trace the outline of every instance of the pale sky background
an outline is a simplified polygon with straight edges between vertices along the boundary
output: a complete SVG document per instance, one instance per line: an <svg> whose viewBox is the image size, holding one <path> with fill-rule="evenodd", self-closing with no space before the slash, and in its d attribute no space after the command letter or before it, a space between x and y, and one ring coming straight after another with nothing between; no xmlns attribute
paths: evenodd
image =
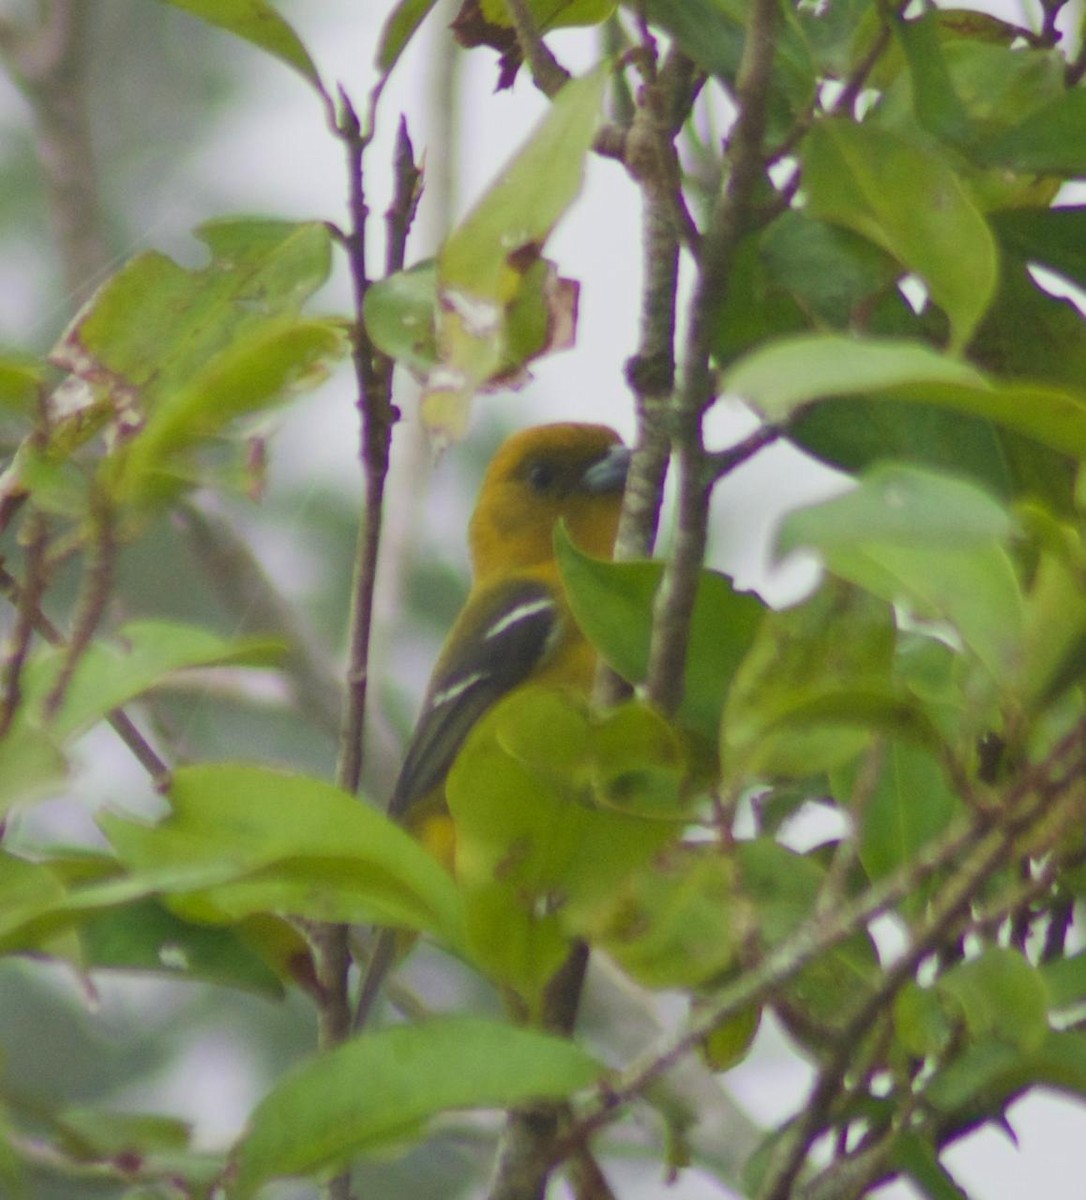
<svg viewBox="0 0 1086 1200"><path fill-rule="evenodd" d="M344 187L340 149L325 132L318 103L302 80L257 52L238 46L233 53L248 83L242 103L233 102L187 154L185 193L148 190L145 228L132 252L152 247L191 254L186 232L200 219L232 210L301 217L342 218ZM482 429L500 412L519 425L564 418L602 420L632 433L631 405L621 377L621 364L635 349L639 277L639 197L619 165L593 158L589 162L585 193L546 249L565 273L582 280L577 348L535 364L535 382L521 393L480 399L474 425ZM989 1129L951 1151L946 1162L975 1200L1080 1200L1086 1168L1086 1108L1041 1094L1015 1106L1010 1115L1019 1145ZM833 474L784 448L773 448L717 489L712 565L735 573L739 586L757 587L773 601L782 603L814 578L809 563L769 573L768 538L782 511L840 487ZM477 197L545 108L523 72L514 90L493 97L494 57L480 50L464 59L460 212ZM298 487L313 470L357 487L356 432L349 380L345 377L298 406L283 433L273 467L281 481ZM328 81L342 80L358 102L364 97L379 24L390 5L383 0L328 0L283 6ZM223 1071L235 1051L229 1038L210 1036L167 1087L168 1099L187 1115L200 1114L205 1135L233 1131L252 1100L244 1060ZM728 1076L729 1087L756 1119L771 1123L804 1102L811 1073L770 1027L749 1060ZM443 152L428 132L428 36L406 54L383 101L382 133L370 157L374 165L389 162L389 138L399 111L406 111L416 148L433 164ZM460 555L464 514L447 504L456 450L436 468L421 511L430 534L451 555ZM637 1177L633 1185L616 1173L620 1194L643 1200L690 1200L724 1194L691 1171L667 1188L652 1165L624 1168ZM722 403L709 419L710 440L725 445L750 428L750 416ZM591 41L577 32L556 36L553 47L565 64L577 70L591 62ZM432 249L433 219L424 201L409 262ZM268 547L270 565L289 577L295 551ZM393 478L401 496L421 488L417 458L409 474ZM372 232L379 237L387 194L378 188L372 198ZM331 310L347 308L342 280L320 302ZM899 1186L877 1193L886 1200L914 1195ZM413 403L405 391L398 399L410 422ZM13 267L10 260L0 273L0 290ZM10 310L0 296L0 319ZM5 91L0 102L16 103Z"/></svg>

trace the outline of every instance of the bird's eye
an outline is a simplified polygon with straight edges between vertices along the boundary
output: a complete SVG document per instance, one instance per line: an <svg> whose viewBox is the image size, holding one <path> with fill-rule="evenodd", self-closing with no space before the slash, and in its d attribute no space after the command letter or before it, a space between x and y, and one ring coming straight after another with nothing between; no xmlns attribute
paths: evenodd
<svg viewBox="0 0 1086 1200"><path fill-rule="evenodd" d="M552 464L544 460L536 460L528 465L525 475L526 480L533 490L539 493L544 493L552 489L557 479L557 474Z"/></svg>

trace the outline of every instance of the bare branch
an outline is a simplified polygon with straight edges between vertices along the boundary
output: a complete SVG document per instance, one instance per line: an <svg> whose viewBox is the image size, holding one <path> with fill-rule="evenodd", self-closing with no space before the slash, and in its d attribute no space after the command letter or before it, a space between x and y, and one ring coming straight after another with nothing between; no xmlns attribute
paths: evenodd
<svg viewBox="0 0 1086 1200"><path fill-rule="evenodd" d="M773 425L762 425L740 442L722 451L706 455L707 475L711 482L717 481L734 471L763 449L783 436L784 430L780 427Z"/></svg>

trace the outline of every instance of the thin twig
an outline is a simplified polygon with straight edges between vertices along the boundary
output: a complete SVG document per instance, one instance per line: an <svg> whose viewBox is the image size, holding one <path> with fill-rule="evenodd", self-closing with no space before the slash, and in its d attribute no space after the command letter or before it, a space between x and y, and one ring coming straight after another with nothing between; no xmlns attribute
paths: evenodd
<svg viewBox="0 0 1086 1200"><path fill-rule="evenodd" d="M870 920L893 907L935 873L956 862L979 836L976 821L957 825L937 841L924 848L912 861L868 888L865 892L836 911L805 923L721 992L668 1046L628 1066L618 1081L608 1086L595 1105L577 1123L573 1131L581 1140L613 1120L625 1105L641 1096L654 1082L694 1050L723 1023L778 990L821 955L851 935ZM567 1152L572 1146L565 1141L561 1149Z"/></svg>
<svg viewBox="0 0 1086 1200"><path fill-rule="evenodd" d="M169 781L170 767L155 751L123 709L116 708L109 711L106 716L107 721L150 776L157 789L163 790ZM52 646L61 648L65 646L65 638L39 608L28 608L34 631ZM17 580L0 563L0 592L17 608L22 602L23 590Z"/></svg>
<svg viewBox="0 0 1086 1200"><path fill-rule="evenodd" d="M796 1140L774 1186L766 1185L765 1200L787 1200L796 1174L824 1126L821 1120L840 1088L862 1038L902 986L913 978L920 963L949 940L991 928L1051 889L1060 864L1057 856L1051 856L1034 878L1029 878L981 911L970 911L984 884L1018 857L1018 835L1042 814L1046 820L1052 815L1068 820L1080 819L1081 799L1072 794L1083 766L1082 729L1078 729L1050 757L1044 767L1044 782L1034 790L1013 789L1006 802L1007 820L982 841L973 853L965 856L927 906L925 918L913 934L908 950L899 958L843 1030L832 1060L824 1069L799 1122ZM1048 804L1058 799L1050 791L1052 785L1061 787L1064 813L1049 811ZM1069 753L1076 762L1069 772L1064 765ZM874 1171L879 1164L873 1159L870 1166Z"/></svg>
<svg viewBox="0 0 1086 1200"><path fill-rule="evenodd" d="M379 549L392 426L399 415L391 404L392 363L385 357L376 355L363 328L359 327L354 358L361 396L362 456L366 494L366 507L360 532L351 623L348 697L340 759L340 786L355 791L361 776L362 750L361 742L369 668L370 638L375 600L377 557ZM416 166L406 124L401 119L394 158L394 195L386 217L386 274L402 269L405 258L406 239L417 209L421 176ZM382 930L362 981L350 1028L362 1029L396 956L396 934L390 930ZM351 249L357 311L361 313L367 282L363 246L352 240ZM361 190L361 146L355 167L358 180L355 204L364 229L364 200ZM360 229L356 219L354 234Z"/></svg>
<svg viewBox="0 0 1086 1200"><path fill-rule="evenodd" d="M92 490L90 501L92 529L79 597L76 606L66 654L56 680L45 701L45 714L51 717L59 710L74 671L91 644L104 616L111 592L116 555L114 523L115 517L108 499Z"/></svg>
<svg viewBox="0 0 1086 1200"><path fill-rule="evenodd" d="M960 921L969 919L969 907L981 886L1026 850L1040 856L1063 844L1070 830L1081 826L1086 798L1086 721L1081 722L1061 739L1043 762L1025 767L1004 794L999 825L992 826L975 814L920 850L914 858L846 904L806 922L718 995L667 1048L629 1066L617 1082L608 1084L593 1107L575 1123L559 1148L562 1155L572 1153L587 1137L604 1126L725 1021L775 993L821 955L906 898L932 876L952 866L908 952L884 979L877 993L883 998L893 993L942 939L960 935ZM1059 865L1054 859L1030 885L1030 890L1050 887ZM1024 900L1021 890L1002 899L1004 916ZM851 1028L869 1019L877 1004L868 998Z"/></svg>
<svg viewBox="0 0 1086 1200"><path fill-rule="evenodd" d="M706 455L707 476L710 482L716 482L734 471L763 449L776 441L786 433L782 427L774 425L762 425L737 444L720 451Z"/></svg>
<svg viewBox="0 0 1086 1200"><path fill-rule="evenodd" d="M326 95L327 111L345 151L348 187L349 228L344 238L356 317L352 342L352 357L358 394L356 404L360 422L360 459L364 483L364 503L355 551L348 636L348 659L335 782L346 791L356 792L361 780L364 754L363 743L369 677L371 630L383 509L392 427L398 415L391 402L392 363L372 346L362 320L363 303L370 284L366 254L366 230L369 213L365 190L364 157L373 137L378 103L388 76L382 76L371 91L364 129L349 98L341 88L339 111ZM326 1049L341 1043L351 1035L352 1017L349 989L349 931L345 925L322 925L311 930L322 994L319 1016L319 1044ZM351 1191L349 1171L331 1179L325 1192L330 1200L348 1200ZM417 197L417 177L412 177L409 200L400 197L405 213L398 236L405 240ZM403 246L385 248L390 261L403 262ZM397 183L404 181L403 163L397 159ZM405 130L398 145L401 150L406 136Z"/></svg>
<svg viewBox="0 0 1086 1200"><path fill-rule="evenodd" d="M26 536L25 559L26 584L20 589L11 587L15 581L0 564L0 570L5 581L2 586L16 608L16 619L8 642L9 646L2 665L0 711L0 738L7 732L15 718L21 699L21 678L30 650L46 582L44 561L47 541L47 530L43 514L35 512L31 515Z"/></svg>

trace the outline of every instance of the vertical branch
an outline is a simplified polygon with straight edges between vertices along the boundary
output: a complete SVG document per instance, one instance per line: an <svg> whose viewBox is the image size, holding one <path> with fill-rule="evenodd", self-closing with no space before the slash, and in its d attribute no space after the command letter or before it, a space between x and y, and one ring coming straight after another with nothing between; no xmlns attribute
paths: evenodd
<svg viewBox="0 0 1086 1200"><path fill-rule="evenodd" d="M698 274L683 358L681 386L673 408L674 422L672 432L678 478L678 508L675 546L657 597L647 687L649 698L666 712L673 712L681 701L686 651L698 577L704 555L711 483L707 475L702 433L702 419L715 394L710 355L717 317L723 306L735 254L751 210L755 189L764 169L763 152L767 104L775 42L776 0L755 0L737 84L738 114L729 145L731 171L724 191L716 202L709 231L702 242Z"/></svg>
<svg viewBox="0 0 1086 1200"><path fill-rule="evenodd" d="M103 233L97 176L85 95L85 50L93 7L82 0L49 0L40 5L41 19L36 28L24 29L6 21L0 28L0 56L30 104L35 122L35 144L67 289L75 301L85 299L110 258Z"/></svg>
<svg viewBox="0 0 1086 1200"><path fill-rule="evenodd" d="M363 734L369 676L370 648L377 566L392 429L399 415L391 401L392 362L374 349L361 321L362 308L369 284L364 240L369 212L364 191L363 160L372 132L364 132L350 103L342 96L343 115L337 127L347 149L351 227L345 238L357 317L352 344L352 356L358 390L357 406L360 419L360 458L364 476L364 509L356 551L349 626L347 683L336 782L348 792L358 790L363 764ZM420 175L414 163L412 148L405 124L400 124L394 161L395 193L387 217L386 273L391 273L403 267L407 235L417 206Z"/></svg>
<svg viewBox="0 0 1086 1200"><path fill-rule="evenodd" d="M16 616L0 667L0 739L6 734L16 716L22 693L21 684L22 672L29 654L46 582L44 564L47 535L44 516L36 512L30 519L25 548L25 585L22 589L0 564L0 586L15 606Z"/></svg>
<svg viewBox="0 0 1086 1200"><path fill-rule="evenodd" d="M341 92L338 117L327 104L347 157L349 228L344 238L350 271L356 318L352 342L352 356L358 393L356 404L360 421L360 458L364 481L364 505L355 552L348 636L348 664L335 782L346 791L357 792L364 762L363 740L370 668L370 650L378 560L392 429L398 415L391 400L392 362L373 348L362 321L363 302L370 283L365 242L369 211L365 193L364 156L372 138L375 115L385 76L372 92L365 131L347 96ZM352 1022L348 977L350 958L346 925L323 925L313 931L321 996L319 1035L321 1048L331 1048L351 1036ZM394 160L395 192L387 218L386 271L393 272L403 267L407 235L417 206L419 179L406 126L401 121ZM328 1182L328 1200L346 1200L350 1195L350 1173L343 1173Z"/></svg>
<svg viewBox="0 0 1086 1200"><path fill-rule="evenodd" d="M626 366L627 379L637 403L638 432L614 557L628 559L650 555L655 540L669 444L666 426L666 404L674 386L674 339L679 256L682 222L675 215L682 210L681 176L673 139L685 116L693 66L679 51L672 51L658 78L652 66L631 128L615 148L643 193L643 278L639 349ZM569 1117L566 1106L548 1105L509 1113L501 1141L488 1200L542 1200L553 1163L553 1147ZM541 1025L551 1032L570 1037L574 1030L589 957L588 946L578 943L545 992ZM612 1195L608 1183L586 1147L581 1147L569 1170L576 1196L601 1200ZM624 686L611 672L602 669L596 692L601 702L617 701Z"/></svg>
<svg viewBox="0 0 1086 1200"><path fill-rule="evenodd" d="M687 95L693 67L681 53L673 48L658 77L647 80L624 150L625 165L641 186L643 211L642 242L643 277L638 350L626 363L625 375L635 399L638 430L616 546L616 560L650 556L655 541L670 445L666 421L675 381L675 324L681 230L675 214L682 209L681 176L673 139L688 110Z"/></svg>

